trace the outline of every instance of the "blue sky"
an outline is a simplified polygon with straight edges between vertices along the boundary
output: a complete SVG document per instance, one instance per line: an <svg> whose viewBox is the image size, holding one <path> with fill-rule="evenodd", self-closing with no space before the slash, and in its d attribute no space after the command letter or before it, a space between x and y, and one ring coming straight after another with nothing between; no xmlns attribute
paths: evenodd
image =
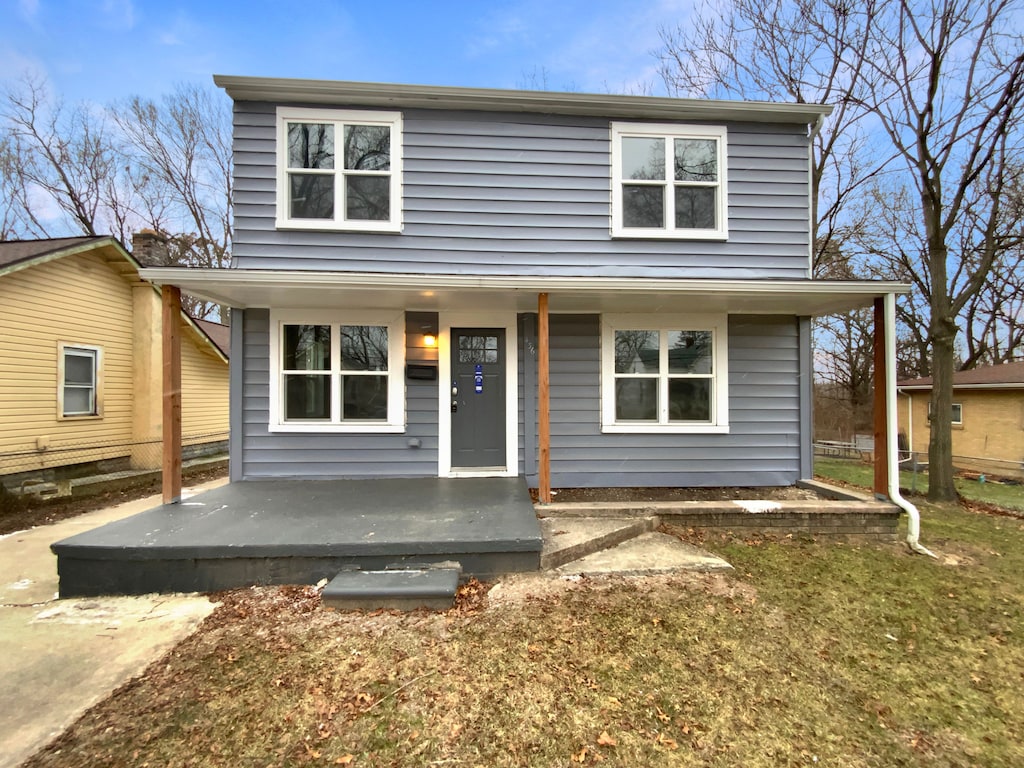
<svg viewBox="0 0 1024 768"><path fill-rule="evenodd" d="M56 93L71 101L87 100L105 104L136 94L157 97L183 81L210 84L212 74L251 75L508 88L529 87L531 73L545 74L549 90L636 92L645 86L663 94L653 51L660 47L659 26L681 23L692 4L687 0L521 0L464 2L332 0L0 0L0 81L11 81L27 70L46 76Z"/></svg>

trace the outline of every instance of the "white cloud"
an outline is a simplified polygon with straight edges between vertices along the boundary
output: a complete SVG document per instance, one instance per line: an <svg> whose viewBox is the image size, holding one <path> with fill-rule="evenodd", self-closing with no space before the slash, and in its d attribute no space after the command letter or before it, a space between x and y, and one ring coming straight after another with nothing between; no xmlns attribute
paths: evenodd
<svg viewBox="0 0 1024 768"><path fill-rule="evenodd" d="M39 0L18 0L18 8L20 13L25 20L31 22L37 16L39 9Z"/></svg>
<svg viewBox="0 0 1024 768"><path fill-rule="evenodd" d="M136 13L133 0L101 0L98 10L100 14L98 20L100 26L110 29L129 30L134 28L136 20Z"/></svg>

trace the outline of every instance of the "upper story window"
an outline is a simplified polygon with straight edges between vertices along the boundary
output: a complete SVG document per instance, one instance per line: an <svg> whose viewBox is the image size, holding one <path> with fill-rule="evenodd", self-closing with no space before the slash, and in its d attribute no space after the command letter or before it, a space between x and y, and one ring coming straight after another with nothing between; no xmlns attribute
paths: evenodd
<svg viewBox="0 0 1024 768"><path fill-rule="evenodd" d="M726 177L726 128L715 126L621 123L612 123L612 235L618 237L689 239L726 239L728 235Z"/></svg>
<svg viewBox="0 0 1024 768"><path fill-rule="evenodd" d="M300 109L280 107L277 111L277 224L278 228L396 232L401 230L402 113L335 110Z"/></svg>

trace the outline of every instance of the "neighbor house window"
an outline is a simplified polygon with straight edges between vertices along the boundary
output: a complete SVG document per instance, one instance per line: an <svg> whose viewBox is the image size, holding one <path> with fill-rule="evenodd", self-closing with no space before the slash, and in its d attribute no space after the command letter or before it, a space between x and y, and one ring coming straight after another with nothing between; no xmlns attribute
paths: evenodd
<svg viewBox="0 0 1024 768"><path fill-rule="evenodd" d="M62 417L99 416L99 378L101 350L97 347L87 346L78 346L61 343L58 348L58 375L59 379L58 392L58 411Z"/></svg>
<svg viewBox="0 0 1024 768"><path fill-rule="evenodd" d="M606 315L603 319L602 343L602 423L605 432L723 432L728 430L726 329L726 318L673 317L638 315Z"/></svg>
<svg viewBox="0 0 1024 768"><path fill-rule="evenodd" d="M612 123L612 171L613 179L612 236L688 239L726 239L728 232L726 213L726 131L725 127L657 124Z"/></svg>
<svg viewBox="0 0 1024 768"><path fill-rule="evenodd" d="M401 229L401 163L402 119L400 113L278 108L277 152L278 174L277 226L281 228L327 229L396 232Z"/></svg>
<svg viewBox="0 0 1024 768"><path fill-rule="evenodd" d="M283 431L401 431L404 427L404 385L400 374L404 367L404 330L401 316L372 313L350 317L338 317L322 313L281 313L274 313L271 352L274 363L271 392L271 428Z"/></svg>
<svg viewBox="0 0 1024 768"><path fill-rule="evenodd" d="M951 403L951 424L959 426L963 424L963 411L961 403ZM929 399L928 406L928 420L931 421L933 417L932 404Z"/></svg>

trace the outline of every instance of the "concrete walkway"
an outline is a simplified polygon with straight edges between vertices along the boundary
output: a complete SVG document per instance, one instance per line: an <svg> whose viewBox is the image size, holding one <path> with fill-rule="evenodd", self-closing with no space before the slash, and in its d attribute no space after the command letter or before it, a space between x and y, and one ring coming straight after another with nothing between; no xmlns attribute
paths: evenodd
<svg viewBox="0 0 1024 768"><path fill-rule="evenodd" d="M55 557L49 550L50 543L161 504L157 495L33 529L0 536L0 768L14 768L63 731L85 711L123 683L145 671L146 667L191 633L215 607L207 598L194 595L152 595L129 597L56 600L58 582ZM184 491L189 494L221 485L227 480L218 480Z"/></svg>

